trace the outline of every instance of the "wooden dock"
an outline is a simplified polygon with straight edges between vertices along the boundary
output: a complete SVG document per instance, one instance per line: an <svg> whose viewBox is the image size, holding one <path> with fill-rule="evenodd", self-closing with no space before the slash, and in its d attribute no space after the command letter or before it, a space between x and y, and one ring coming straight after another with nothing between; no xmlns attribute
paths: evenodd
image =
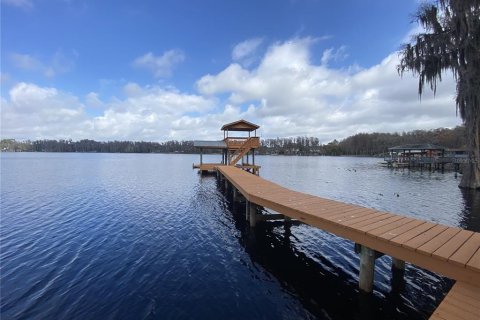
<svg viewBox="0 0 480 320"><path fill-rule="evenodd" d="M463 319L468 320L478 320L480 317L480 287L461 282L457 282L452 288L448 294L434 312L429 320Z"/></svg>
<svg viewBox="0 0 480 320"><path fill-rule="evenodd" d="M359 245L360 261L360 288L367 292L372 291L375 258L382 254L391 255L394 267L402 269L405 261L448 277L457 281L457 282L430 319L480 319L480 233L434 223L319 197L291 190L232 166L217 166L216 170L227 185L232 184L235 198L240 193L246 200L246 216L254 228L256 221L264 220L257 211L257 205L272 209L288 218L292 218L352 241Z"/></svg>

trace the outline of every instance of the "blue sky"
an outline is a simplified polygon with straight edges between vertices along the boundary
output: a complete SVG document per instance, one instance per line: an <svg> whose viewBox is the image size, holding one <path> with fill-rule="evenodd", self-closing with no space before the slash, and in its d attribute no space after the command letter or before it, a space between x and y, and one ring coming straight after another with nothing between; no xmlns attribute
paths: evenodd
<svg viewBox="0 0 480 320"><path fill-rule="evenodd" d="M409 76L401 78L396 75L397 50L416 27L411 21L418 1L328 1L312 0L226 1L176 0L160 1L1 0L2 137L25 138L92 138L101 140L126 139L161 141L171 139L216 138L221 123L244 118L259 123L264 136L316 135L324 142L359 132L397 131L455 125L460 123L455 114L453 81L447 76L435 99L427 94L420 102L416 93L416 80Z"/></svg>

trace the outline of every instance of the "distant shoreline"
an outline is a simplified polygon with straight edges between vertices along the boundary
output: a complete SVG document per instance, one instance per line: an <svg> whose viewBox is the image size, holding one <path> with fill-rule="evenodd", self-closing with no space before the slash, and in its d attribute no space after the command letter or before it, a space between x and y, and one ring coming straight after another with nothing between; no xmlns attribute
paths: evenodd
<svg viewBox="0 0 480 320"><path fill-rule="evenodd" d="M459 126L452 129L446 128L441 128L430 130L418 130L400 133L359 133L339 141L335 140L327 143L321 143L319 138L303 136L283 138L261 138L260 146L255 152L260 155L274 155L327 156L383 157L388 154L388 147L409 144L420 144L429 143L452 149L462 149L466 144L464 126ZM0 150L4 152L8 151L13 152L17 151L28 152L67 152L96 153L134 153L197 154L198 150L194 146L194 140L173 140L161 142L133 141L98 141L87 139L75 141L70 139L50 140L29 140L1 139L0 144ZM215 150L203 150L210 154L216 154Z"/></svg>
<svg viewBox="0 0 480 320"><path fill-rule="evenodd" d="M187 155L199 155L199 152L193 152L189 153L185 152L102 152L92 151L88 152L76 151L6 151L0 150L0 154L5 153L60 153L71 154L75 153L88 154L164 154ZM343 157L366 158L382 158L385 156L381 155L376 156L374 155L350 155L346 154L338 155L312 154L282 154L260 153L255 154L261 156L282 156L291 157L295 156L304 157ZM221 155L221 153L208 153L208 155Z"/></svg>

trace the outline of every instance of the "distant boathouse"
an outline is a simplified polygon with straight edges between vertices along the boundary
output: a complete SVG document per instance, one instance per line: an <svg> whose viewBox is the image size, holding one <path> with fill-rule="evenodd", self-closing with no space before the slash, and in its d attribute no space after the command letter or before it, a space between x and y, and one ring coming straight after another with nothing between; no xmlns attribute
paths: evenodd
<svg viewBox="0 0 480 320"><path fill-rule="evenodd" d="M388 167L399 168L416 168L434 170L444 170L446 165L452 165L456 172L460 169L460 164L468 160L468 154L465 150L455 149L448 149L444 147L429 143L424 144L407 144L388 148L390 155L384 158L385 163Z"/></svg>

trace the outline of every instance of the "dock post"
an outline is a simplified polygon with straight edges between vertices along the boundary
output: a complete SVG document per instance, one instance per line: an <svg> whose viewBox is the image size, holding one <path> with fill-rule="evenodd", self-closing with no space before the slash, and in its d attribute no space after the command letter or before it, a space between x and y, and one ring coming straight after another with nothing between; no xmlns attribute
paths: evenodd
<svg viewBox="0 0 480 320"><path fill-rule="evenodd" d="M363 291L367 293L371 293L373 289L374 276L375 258L375 251L367 247L362 245L360 253L360 263L359 284L359 288Z"/></svg>
<svg viewBox="0 0 480 320"><path fill-rule="evenodd" d="M292 220L290 217L286 216L284 216L284 223L285 239L287 239L289 242L289 237L291 236L291 232Z"/></svg>
<svg viewBox="0 0 480 320"><path fill-rule="evenodd" d="M287 231L287 229L289 230L292 224L292 219L288 216L284 216L284 227Z"/></svg>
<svg viewBox="0 0 480 320"><path fill-rule="evenodd" d="M405 270L405 261L398 259L394 257L392 257L392 269L403 270Z"/></svg>
<svg viewBox="0 0 480 320"><path fill-rule="evenodd" d="M246 200L245 205L245 209L246 209L245 213L246 213L245 217L246 221L249 221L250 215L250 201Z"/></svg>
<svg viewBox="0 0 480 320"><path fill-rule="evenodd" d="M392 291L399 292L403 290L405 286L404 273L405 275L405 261L392 257L392 266L391 270L392 272L392 276L391 281Z"/></svg>
<svg viewBox="0 0 480 320"><path fill-rule="evenodd" d="M225 190L228 191L228 179L225 178L224 182L225 184Z"/></svg>
<svg viewBox="0 0 480 320"><path fill-rule="evenodd" d="M249 202L249 215L250 227L254 227L256 226L256 222L257 208L255 204L251 202Z"/></svg>
<svg viewBox="0 0 480 320"><path fill-rule="evenodd" d="M237 202L237 197L238 199L237 192L238 192L236 188L235 187L231 188L233 189L233 202Z"/></svg>

